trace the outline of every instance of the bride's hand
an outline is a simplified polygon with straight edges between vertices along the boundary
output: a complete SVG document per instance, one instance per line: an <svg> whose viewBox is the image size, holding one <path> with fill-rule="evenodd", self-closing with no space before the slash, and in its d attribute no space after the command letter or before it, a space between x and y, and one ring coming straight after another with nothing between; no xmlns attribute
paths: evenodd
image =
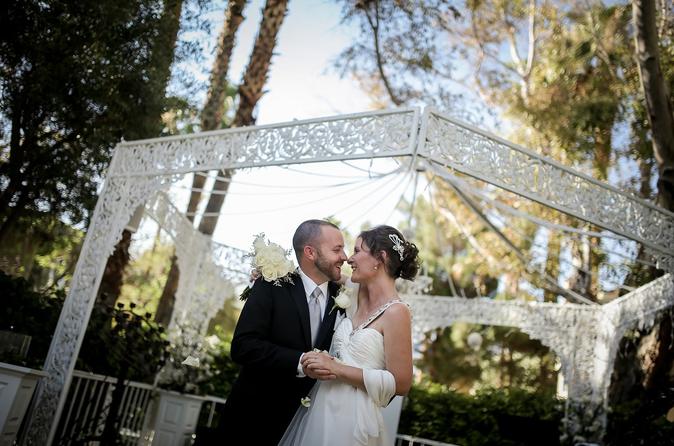
<svg viewBox="0 0 674 446"><path fill-rule="evenodd" d="M336 379L336 375L329 370L321 366L320 357L323 356L331 357L325 353L315 351L307 352L303 355L301 364L305 375L313 379L324 380L331 380Z"/></svg>
<svg viewBox="0 0 674 446"><path fill-rule="evenodd" d="M303 367L309 370L328 374L336 377L337 368L339 364L335 361L333 357L324 352L311 352L306 354L302 362Z"/></svg>

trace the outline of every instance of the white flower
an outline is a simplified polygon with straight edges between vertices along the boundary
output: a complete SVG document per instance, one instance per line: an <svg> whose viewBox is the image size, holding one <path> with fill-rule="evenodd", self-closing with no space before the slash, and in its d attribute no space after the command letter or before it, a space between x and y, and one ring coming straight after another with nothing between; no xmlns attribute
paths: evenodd
<svg viewBox="0 0 674 446"><path fill-rule="evenodd" d="M307 396L308 397L301 398L300 403L301 401L301 405L307 408L309 408L311 405L311 398Z"/></svg>
<svg viewBox="0 0 674 446"><path fill-rule="evenodd" d="M199 367L200 363L200 361L198 357L194 357L190 355L188 355L188 357L180 364L185 365L191 367Z"/></svg>
<svg viewBox="0 0 674 446"><path fill-rule="evenodd" d="M275 282L287 276L294 271L295 267L291 261L287 259L288 252L279 245L274 243L265 243L264 234L259 234L253 243L254 251L253 255L254 259L254 268L260 273L264 280L271 282Z"/></svg>
<svg viewBox="0 0 674 446"><path fill-rule="evenodd" d="M253 244L253 247L255 251L259 251L266 247L265 236L263 232L255 237Z"/></svg>
<svg viewBox="0 0 674 446"><path fill-rule="evenodd" d="M352 303L351 291L347 289L346 289L340 293L335 299L335 305L340 308L342 309L346 309L350 307Z"/></svg>
<svg viewBox="0 0 674 446"><path fill-rule="evenodd" d="M352 304L352 288L344 288L334 299L334 303L333 307L331 311L336 308L345 309L349 308Z"/></svg>

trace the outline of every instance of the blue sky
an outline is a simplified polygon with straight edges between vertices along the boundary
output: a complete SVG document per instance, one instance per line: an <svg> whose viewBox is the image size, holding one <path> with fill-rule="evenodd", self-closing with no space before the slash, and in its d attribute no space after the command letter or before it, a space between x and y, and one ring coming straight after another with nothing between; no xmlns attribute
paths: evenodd
<svg viewBox="0 0 674 446"><path fill-rule="evenodd" d="M289 2L288 14L281 28L264 94L257 107L257 124L265 124L340 114L366 111L371 108L370 101L354 79L340 79L334 70L330 70L331 62L350 42L356 30L349 26L340 24L340 7L334 2L319 0L298 0ZM236 83L240 82L250 54L261 18L264 0L252 0L244 11L245 19L239 29L230 67L229 78ZM210 15L214 35L209 37L208 46L214 45L217 35L221 31L224 15L222 11L214 11ZM208 51L204 65L205 71L210 70L214 56L213 51ZM203 104L204 90L196 100L198 106ZM203 73L201 79L207 83L207 73Z"/></svg>

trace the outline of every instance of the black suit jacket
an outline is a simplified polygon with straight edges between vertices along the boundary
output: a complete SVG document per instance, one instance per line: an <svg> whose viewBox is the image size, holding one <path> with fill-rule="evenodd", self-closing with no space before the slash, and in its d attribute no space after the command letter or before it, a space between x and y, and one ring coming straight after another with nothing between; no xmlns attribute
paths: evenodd
<svg viewBox="0 0 674 446"><path fill-rule="evenodd" d="M300 399L307 396L315 381L307 377L301 379L296 376L300 357L305 351L312 351L309 312L306 294L300 276L293 274L293 284L282 282L279 287L260 278L255 282L238 321L231 346L232 359L243 367L227 399L222 415L220 445L276 445L282 436L300 404ZM331 311L334 303L333 299L339 288L338 284L330 282L328 286L328 296L325 313L319 331L315 348L329 351L337 311Z"/></svg>

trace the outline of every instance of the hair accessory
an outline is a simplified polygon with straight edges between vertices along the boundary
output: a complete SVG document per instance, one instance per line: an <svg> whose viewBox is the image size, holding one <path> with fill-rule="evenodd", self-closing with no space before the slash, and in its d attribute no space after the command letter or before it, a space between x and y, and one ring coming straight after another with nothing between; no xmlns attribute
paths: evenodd
<svg viewBox="0 0 674 446"><path fill-rule="evenodd" d="M394 234L389 234L389 238L392 242L394 246L393 245L393 250L397 251L399 255L401 261L403 260L404 256L404 249L403 242L398 235Z"/></svg>

